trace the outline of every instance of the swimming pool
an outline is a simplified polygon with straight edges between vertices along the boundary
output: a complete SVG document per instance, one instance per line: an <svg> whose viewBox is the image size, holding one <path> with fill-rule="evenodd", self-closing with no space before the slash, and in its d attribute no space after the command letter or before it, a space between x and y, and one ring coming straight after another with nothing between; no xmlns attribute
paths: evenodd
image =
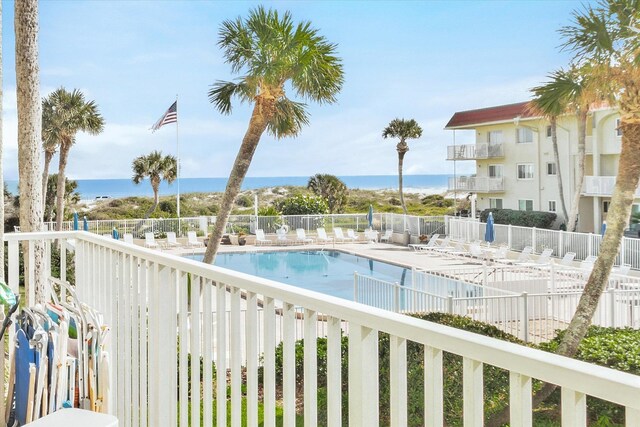
<svg viewBox="0 0 640 427"><path fill-rule="evenodd" d="M353 300L354 272L391 282L397 282L405 286L410 286L411 278L411 270L395 265L355 255L333 250L315 250L303 251L280 251L245 253L219 253L216 258L215 265L237 271L281 282L295 286L338 297ZM189 258L201 260L202 255L190 255Z"/></svg>

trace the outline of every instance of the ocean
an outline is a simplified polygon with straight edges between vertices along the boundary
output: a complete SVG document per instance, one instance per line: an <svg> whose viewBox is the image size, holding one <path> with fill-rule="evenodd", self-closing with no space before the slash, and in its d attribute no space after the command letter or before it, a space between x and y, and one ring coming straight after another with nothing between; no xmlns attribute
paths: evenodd
<svg viewBox="0 0 640 427"><path fill-rule="evenodd" d="M78 191L84 201L101 197L107 197L118 198L134 196L151 196L154 194L147 179L137 186L129 179L104 179L98 180L84 179L78 181ZM404 190L408 192L417 192L429 194L446 192L449 175L403 175ZM368 175L364 176L338 176L350 189L366 189L370 190L387 189L397 189L398 177L394 175ZM282 186L306 186L310 177L294 176L292 177L246 177L242 186L243 190ZM181 194L197 192L224 192L228 178L180 178L180 190ZM175 181L171 186L162 181L160 189L160 195L171 195L177 193L177 185ZM17 181L8 181L7 180L8 190L17 195Z"/></svg>

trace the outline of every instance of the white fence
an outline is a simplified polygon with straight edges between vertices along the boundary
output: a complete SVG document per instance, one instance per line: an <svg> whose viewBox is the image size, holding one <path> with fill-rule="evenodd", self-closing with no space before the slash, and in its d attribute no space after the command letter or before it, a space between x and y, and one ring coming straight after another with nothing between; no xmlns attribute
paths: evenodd
<svg viewBox="0 0 640 427"><path fill-rule="evenodd" d="M20 270L18 250L25 241L40 242L45 248L45 266L51 266L50 254L55 243L75 239L75 280L79 298L102 311L112 328L112 410L122 426L181 426L214 425L213 405L217 425L241 426L244 405L247 425L258 425L259 403L263 405L264 426L275 426L277 406L281 406L285 425L292 426L296 424L296 339L304 339L302 403L305 426L318 425L318 360L317 353L318 319L327 324L326 394L326 424L342 425L343 380L348 380L348 423L354 426L376 426L380 424L379 376L378 333L389 334L391 367L383 367L390 372L390 425L406 425L409 398L424 402L422 425L443 427L443 351L463 356L463 416L465 426L483 426L483 364L495 365L510 372L509 396L512 425L532 425L532 378L554 383L562 388L562 426L586 425L586 394L626 406L626 427L640 426L640 381L639 377L363 305L154 251L84 232L22 233L4 235L9 242L9 284L17 293L20 274L33 284L33 262L25 272ZM424 345L425 371L424 396L407 396L407 340ZM342 378L341 342L345 325L348 329L348 367L344 367L347 378ZM281 370L276 364L277 329L282 330L283 353ZM38 259L33 242L26 250L26 259ZM246 367L240 366L242 342L247 350ZM203 316L188 316L196 306ZM263 325L258 325L259 306L263 313ZM276 386L283 393L276 405ZM239 321L243 310L247 312L244 325ZM214 378L213 361L217 372L228 372ZM303 324L302 331L295 332L298 320ZM264 351L258 349L258 336L262 339ZM188 360L203 362L188 366Z"/></svg>

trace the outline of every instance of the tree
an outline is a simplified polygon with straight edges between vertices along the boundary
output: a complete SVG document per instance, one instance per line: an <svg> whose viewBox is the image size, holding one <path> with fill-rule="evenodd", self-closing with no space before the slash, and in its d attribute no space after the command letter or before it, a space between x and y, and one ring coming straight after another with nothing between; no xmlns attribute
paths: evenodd
<svg viewBox="0 0 640 427"><path fill-rule="evenodd" d="M567 80L565 77L565 71L561 69L550 74L549 76L550 80L544 84L531 89L534 95L531 105L532 110L546 117L550 122L552 146L555 160L557 180L561 207L565 223L569 221L569 217L566 205L562 177L561 163L559 157L557 133L557 121L559 117L566 112L567 106L566 92L563 90L566 86L562 83Z"/></svg>
<svg viewBox="0 0 640 427"><path fill-rule="evenodd" d="M48 221L52 221L55 216L57 187L58 179L57 173L48 176L46 197L44 207L44 218ZM78 181L66 179L65 182L65 204L77 204L80 200L80 194L76 191L78 186Z"/></svg>
<svg viewBox="0 0 640 427"><path fill-rule="evenodd" d="M132 180L136 184L140 184L145 178L149 178L154 194L154 201L152 205L145 214L144 219L148 218L155 210L159 202L159 188L160 184L163 180L170 184L177 178L177 161L175 157L170 155L165 156L159 151L152 151L149 155L136 157L132 163L132 169L134 173Z"/></svg>
<svg viewBox="0 0 640 427"><path fill-rule="evenodd" d="M70 150L75 141L77 132L84 132L94 135L101 133L104 127L104 120L98 110L97 104L93 101L86 101L82 92L75 88L71 93L62 87L53 92L45 99L44 103L51 106L51 117L48 116L49 112L45 110L49 119L45 124L49 126L44 134L47 140L56 138L60 151L59 159L57 193L56 198L56 230L61 230L64 214L64 205L65 173Z"/></svg>
<svg viewBox="0 0 640 427"><path fill-rule="evenodd" d="M307 188L310 190L317 196L319 196L325 199L328 205L329 213L339 213L343 212L347 199L348 190L346 185L337 176L326 174L317 174L309 178Z"/></svg>
<svg viewBox="0 0 640 427"><path fill-rule="evenodd" d="M16 64L18 133L18 167L19 171L20 219L21 231L42 231L42 200L40 176L41 110L38 57L38 0L25 0L15 2L14 22L16 50L15 58ZM26 294L28 298L34 296L35 300L28 303L38 302L43 303L45 295L44 288L44 246L38 242L34 242L34 277L28 277L25 281ZM31 269L25 265L25 272ZM29 261L26 256L25 261Z"/></svg>
<svg viewBox="0 0 640 427"><path fill-rule="evenodd" d="M407 140L420 138L422 134L422 129L414 119L408 120L396 118L390 122L388 126L384 129L382 134L383 138L399 138L400 140L396 147L398 155L399 196L401 204L404 214L408 214L405 203L403 193L403 177L402 173L403 169L403 162L405 154L409 151Z"/></svg>
<svg viewBox="0 0 640 427"><path fill-rule="evenodd" d="M304 125L308 124L308 116L305 103L290 100L285 93L285 85L303 100L321 103L334 103L343 83L343 70L341 61L336 55L336 45L328 42L308 21L294 24L289 11L281 15L276 11L259 6L250 11L247 18L224 22L219 32L219 43L226 61L231 65L232 72L241 76L234 82L217 81L209 92L209 99L222 114L231 114L231 99L236 96L243 102L254 104L250 121L231 171L216 223L205 253L204 262L213 263L235 199L239 192L262 134L267 131L277 138L297 136Z"/></svg>
<svg viewBox="0 0 640 427"><path fill-rule="evenodd" d="M49 170L51 161L58 149L60 128L54 123L55 113L54 105L49 97L42 100L42 148L44 152L44 164L42 176L42 188L43 200L46 205L48 199L47 195L49 184Z"/></svg>

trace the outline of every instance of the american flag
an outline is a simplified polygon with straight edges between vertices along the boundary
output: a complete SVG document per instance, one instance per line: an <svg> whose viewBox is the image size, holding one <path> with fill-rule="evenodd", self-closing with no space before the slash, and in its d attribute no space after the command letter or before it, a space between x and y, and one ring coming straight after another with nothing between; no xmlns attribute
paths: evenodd
<svg viewBox="0 0 640 427"><path fill-rule="evenodd" d="M156 131L164 125L177 122L177 101L175 101L169 108L151 128L154 133Z"/></svg>

